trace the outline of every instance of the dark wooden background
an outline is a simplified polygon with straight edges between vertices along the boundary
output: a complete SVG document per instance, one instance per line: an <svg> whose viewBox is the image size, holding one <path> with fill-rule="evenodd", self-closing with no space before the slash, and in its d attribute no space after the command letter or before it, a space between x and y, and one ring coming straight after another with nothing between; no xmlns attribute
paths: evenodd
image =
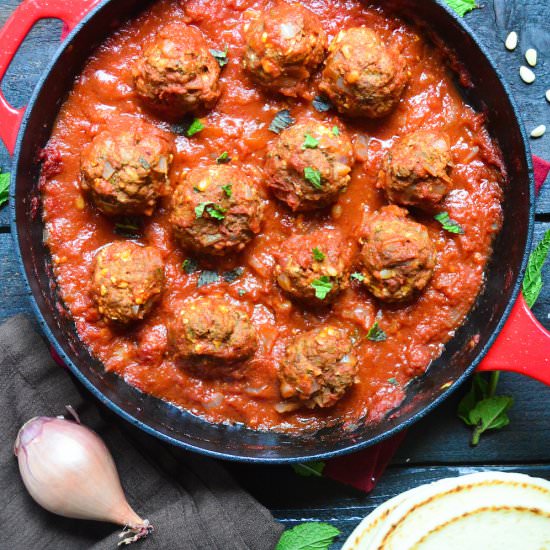
<svg viewBox="0 0 550 550"><path fill-rule="evenodd" d="M516 402L510 414L511 422L505 429L483 436L478 448L470 448L468 442L470 433L456 417L456 405L461 395L456 395L409 431L405 441L379 485L370 496L326 479L298 477L289 467L257 467L232 464L228 467L246 488L274 512L275 517L290 527L304 521L329 521L343 531L333 548L340 548L345 538L362 518L377 505L396 494L416 485L441 478L487 469L523 472L550 478L550 389L532 380L509 374L503 374L499 390L515 397ZM528 131L543 123L549 128L545 137L531 141L533 153L550 160L550 104L544 100L545 91L550 88L550 0L479 0L481 8L467 15L466 20L489 50L510 85L522 111L525 125ZM6 97L15 106L24 106L41 72L57 48L61 25L58 21L43 21L36 25L16 57L2 85ZM6 207L0 211L0 321L20 312L32 315L24 286L15 261ZM550 226L550 182L546 183L538 202L536 224L536 243ZM529 47L535 47L539 53L536 82L529 87L519 79L519 65L524 63L523 52ZM544 271L546 286L534 310L541 322L550 330L550 265ZM511 29L520 34L520 45L514 53L506 52L503 41ZM0 25L5 21L20 0L0 0ZM11 160L2 146L0 152L0 166L3 171L9 171Z"/></svg>

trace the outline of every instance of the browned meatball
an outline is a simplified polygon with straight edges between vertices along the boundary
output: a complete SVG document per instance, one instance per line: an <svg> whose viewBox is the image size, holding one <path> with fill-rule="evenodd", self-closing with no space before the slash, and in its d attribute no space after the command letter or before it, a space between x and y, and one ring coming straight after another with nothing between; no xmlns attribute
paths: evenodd
<svg viewBox="0 0 550 550"><path fill-rule="evenodd" d="M152 125L141 122L134 127L124 130L107 130L97 135L81 155L81 188L89 193L94 203L100 211L109 216L126 215L151 215L155 208L158 197L166 193L168 188L168 173L173 158L172 145L167 136Z"/></svg>
<svg viewBox="0 0 550 550"><path fill-rule="evenodd" d="M220 255L242 250L254 236L260 231L263 217L264 205L253 179L241 169L230 165L218 165L209 167L192 169L175 190L172 201L172 210L170 220L175 236L183 247L201 253Z"/></svg>
<svg viewBox="0 0 550 550"><path fill-rule="evenodd" d="M380 118L389 114L398 103L410 76L405 63L398 52L386 46L376 32L364 27L355 27L340 32L329 46L329 55L326 61L319 89L328 96L340 112L349 116L363 116L371 118Z"/></svg>
<svg viewBox="0 0 550 550"><path fill-rule="evenodd" d="M449 140L446 134L437 131L419 130L405 137L393 145L386 157L385 162L379 176L377 186L385 191L389 201L408 206L414 206L430 210L440 202L448 192L451 181L450 174L453 165L451 155Z"/></svg>
<svg viewBox="0 0 550 550"><path fill-rule="evenodd" d="M120 324L127 324L144 319L160 298L164 284L164 265L160 251L153 247L144 247L130 241L120 241L106 246L99 251L96 256L92 284L92 295L97 305L99 312L106 320Z"/></svg>
<svg viewBox="0 0 550 550"><path fill-rule="evenodd" d="M424 289L431 278L436 260L435 248L430 238L426 227L409 219L406 210L396 206L388 206L373 214L367 220L360 257L363 265L364 284L376 298L388 302L401 302L409 299L416 293Z"/></svg>
<svg viewBox="0 0 550 550"><path fill-rule="evenodd" d="M321 327L297 336L289 345L279 369L280 390L283 398L292 401L298 406L303 405L309 408L319 407L323 408L333 406L356 381L357 371L357 359L353 352L352 342L345 330L330 326Z"/></svg>
<svg viewBox="0 0 550 550"><path fill-rule="evenodd" d="M247 314L220 297L211 296L185 300L178 309L169 327L168 334L170 345L177 360L187 360L196 363L209 363L219 361L229 364L246 359L253 355L257 348L257 338L255 330Z"/></svg>
<svg viewBox="0 0 550 550"><path fill-rule="evenodd" d="M299 235L292 237L282 244L281 249L276 255L277 263L275 270L276 279L280 287L292 297L300 301L313 305L320 305L330 303L349 285L349 271L351 260L351 254L350 247L337 232L320 230L306 235Z"/></svg>
<svg viewBox="0 0 550 550"><path fill-rule="evenodd" d="M307 211L327 206L337 201L340 194L345 191L351 179L350 173L355 159L352 145L348 136L337 127L313 121L308 121L293 126L283 131L274 145L268 153L265 168L269 187L277 198L287 203L293 211Z"/></svg>
<svg viewBox="0 0 550 550"><path fill-rule="evenodd" d="M243 65L256 83L268 89L277 90L288 96L297 96L297 85L308 79L323 59L327 45L327 39L318 17L308 9L297 3L289 4L282 2L270 10L262 14L247 26L245 33L247 47L243 59Z"/></svg>
<svg viewBox="0 0 550 550"><path fill-rule="evenodd" d="M173 118L180 117L186 113L204 109L211 109L219 99L220 93L219 82L220 66L209 50L202 33L196 28L179 23L172 23L161 29L158 33L153 44L146 50L133 69L135 87L139 96L153 109Z"/></svg>

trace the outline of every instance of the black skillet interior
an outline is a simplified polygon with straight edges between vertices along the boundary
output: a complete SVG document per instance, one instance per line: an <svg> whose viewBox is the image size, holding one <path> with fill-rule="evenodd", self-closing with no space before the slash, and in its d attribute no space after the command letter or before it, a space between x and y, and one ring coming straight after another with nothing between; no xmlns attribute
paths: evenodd
<svg viewBox="0 0 550 550"><path fill-rule="evenodd" d="M407 400L384 421L375 425L360 425L348 433L337 427L312 435L295 436L256 432L240 426L212 425L169 404L135 390L115 375L106 373L99 362L92 358L77 336L74 325L63 310L57 297L48 251L43 244L43 225L39 216L31 215L32 197L37 197L40 166L36 155L48 140L56 114L76 76L93 50L105 37L136 12L136 0L112 0L103 4L73 35L70 48L65 45L34 95L19 139L14 166L16 170L14 196L12 200L12 224L22 268L31 290L34 310L46 335L77 377L93 395L128 421L148 433L182 447L228 459L257 462L289 462L334 456L373 444L415 421L434 407L472 371L500 329L511 303L517 295L532 228L533 187L530 180L532 172L526 141L509 94L481 47L459 21L437 2L425 0L393 0L388 3L407 19L414 18L433 30L453 49L470 74L474 87L464 90L467 101L478 110L487 113L491 133L500 143L508 169L510 185L506 189L504 228L494 244L494 253L487 271L487 283L468 319L425 376L410 385Z"/></svg>

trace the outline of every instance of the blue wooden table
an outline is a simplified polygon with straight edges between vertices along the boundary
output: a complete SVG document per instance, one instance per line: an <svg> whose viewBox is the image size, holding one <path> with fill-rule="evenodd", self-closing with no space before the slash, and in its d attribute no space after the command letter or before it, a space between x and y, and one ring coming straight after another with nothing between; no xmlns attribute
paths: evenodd
<svg viewBox="0 0 550 550"><path fill-rule="evenodd" d="M499 391L515 396L515 404L510 414L511 424L503 430L484 435L479 446L473 449L468 444L470 433L456 417L456 408L460 395L450 399L408 432L406 439L380 483L370 496L323 478L301 478L288 467L256 467L231 464L229 468L244 486L271 510L277 518L289 526L305 521L329 521L343 531L333 548L339 548L345 538L362 518L377 505L391 496L424 482L485 469L517 471L550 478L550 389L534 381L510 374L503 374ZM487 47L510 85L523 113L524 123L528 131L541 124L546 124L549 130L543 138L531 141L533 153L550 160L550 105L544 98L545 91L550 88L550 0L479 0L481 8L467 15L466 19ZM5 95L14 106L24 105L42 71L58 45L61 24L56 21L43 21L36 25L16 57L2 85ZM7 211L4 207L0 216L0 321L18 313L32 315L27 295L15 261ZM522 54L529 46L539 50L538 78L534 84L527 86L519 79L519 66L524 63ZM547 183L538 200L535 242L550 228L550 182ZM550 265L546 266L544 274L546 285L533 311L546 327L550 329ZM520 45L514 53L506 52L503 41L511 29L520 34ZM5 21L20 0L0 0L0 25ZM10 158L2 146L0 150L0 168L9 172Z"/></svg>

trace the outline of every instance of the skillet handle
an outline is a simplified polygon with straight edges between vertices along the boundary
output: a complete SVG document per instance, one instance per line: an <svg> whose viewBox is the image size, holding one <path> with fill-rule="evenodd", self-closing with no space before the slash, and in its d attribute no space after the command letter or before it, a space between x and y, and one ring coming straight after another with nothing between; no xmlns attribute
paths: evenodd
<svg viewBox="0 0 550 550"><path fill-rule="evenodd" d="M513 308L509 318L497 339L478 368L478 371L489 371L500 370L520 373L550 385L550 333L540 324L527 305L521 294Z"/></svg>
<svg viewBox="0 0 550 550"><path fill-rule="evenodd" d="M21 44L36 22L42 19L48 18L61 19L64 23L62 41L67 35L96 4L102 0L23 0L0 30L0 84L3 79L13 59ZM13 154L17 136L25 108L16 109L10 105L0 89L0 138L4 143L10 154Z"/></svg>

